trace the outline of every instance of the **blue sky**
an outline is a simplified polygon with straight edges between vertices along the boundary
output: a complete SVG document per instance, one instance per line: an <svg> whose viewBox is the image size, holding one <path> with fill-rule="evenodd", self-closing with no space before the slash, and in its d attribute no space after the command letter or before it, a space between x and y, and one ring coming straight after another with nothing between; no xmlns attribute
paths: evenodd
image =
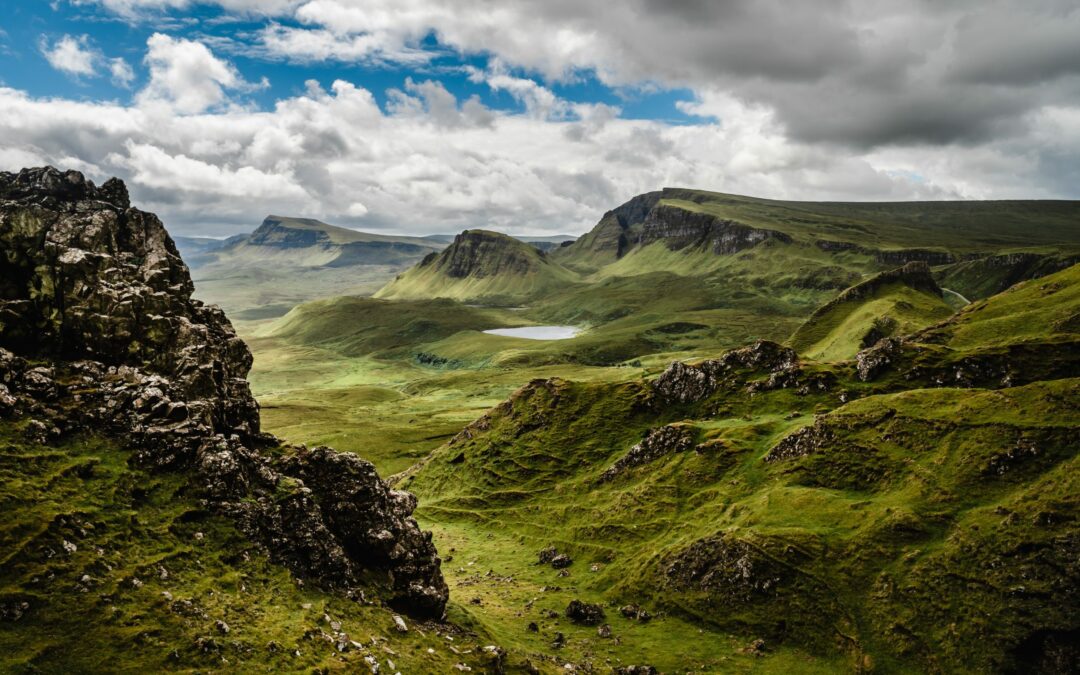
<svg viewBox="0 0 1080 675"><path fill-rule="evenodd" d="M245 98L258 107L271 108L277 99L303 92L307 80L314 79L326 86L340 78L372 91L381 106L386 104L388 90L402 87L407 77L417 80L435 77L452 93L462 100L477 95L488 108L522 113L524 105L505 91L496 91L470 79L463 68L486 69L490 54L466 54L441 44L433 31L418 44L439 55L423 65L392 63L360 64L337 61L296 63L276 56L247 54L240 43L271 21L286 26L300 25L286 17L237 16L215 5L195 5L183 10L168 9L144 15L140 20L102 12L99 6L35 0L14 0L0 26L5 32L2 83L38 96L93 100L112 99L126 103L147 79L147 69L142 62L148 38L157 31L188 37L213 45L237 41L226 53L248 81L259 82L265 77L270 86L248 93ZM650 82L647 86L609 87L598 80L592 70L581 69L565 79L548 83L551 90L560 97L573 102L604 103L621 107L623 118L660 120L674 124L690 124L700 121L676 107L677 101L693 101L693 92L687 87L664 88ZM80 76L62 72L51 66L44 53L52 43L65 36L87 37L86 48L100 51L105 58L123 58L136 75L129 86L120 86L107 76ZM521 69L510 69L518 77L537 77L537 73Z"/></svg>
<svg viewBox="0 0 1080 675"><path fill-rule="evenodd" d="M1080 7L1070 0L959 0L943 3L750 0L659 2L652 0L456 0L7 0L0 25L0 170L47 163L82 171L96 181L120 175L140 206L159 213L174 233L223 235L250 230L268 211L313 217L368 230L427 233L483 227L515 233L583 232L607 210L639 193L672 185L776 198L858 200L1080 197Z"/></svg>

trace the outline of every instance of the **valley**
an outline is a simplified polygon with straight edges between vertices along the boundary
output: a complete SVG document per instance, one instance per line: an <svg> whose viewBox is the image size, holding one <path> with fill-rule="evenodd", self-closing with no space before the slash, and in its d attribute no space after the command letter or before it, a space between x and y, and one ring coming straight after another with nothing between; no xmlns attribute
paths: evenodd
<svg viewBox="0 0 1080 675"><path fill-rule="evenodd" d="M5 556L0 562L2 665L17 672L108 669L122 651L126 672L162 669L460 672L1066 672L1075 658L1080 582L1075 524L1080 352L1080 204L790 204L672 188L640 196L602 216L593 231L570 243L539 247L502 234L473 230L427 245L338 230L317 221L271 216L251 235L199 251L193 280L160 220L131 206L123 182L95 185L80 174L47 168L0 175L0 246L13 253L0 306L0 464ZM335 295L340 271L383 284L371 292ZM94 643L69 649L61 635L91 624ZM198 301L221 291L212 270L224 271L225 311ZM1027 209L1041 219L1037 235L1020 245ZM250 270L271 275L250 286Z"/></svg>
<svg viewBox="0 0 1080 675"><path fill-rule="evenodd" d="M952 642L930 633L956 612L1032 611L996 595L974 596L967 610L925 602L912 614L905 599L863 594L900 576L920 588L949 583L932 570L949 558L962 528L987 529L987 514L1073 507L1067 486L1080 373L1075 357L1078 227L1063 204L1038 247L995 242L1021 237L1005 217L993 235L934 237L942 214L914 214L899 206L899 224L877 234L874 248L818 238L892 217L888 205L853 207L771 203L765 216L705 193L685 213L718 212L657 239L634 231L662 230L671 205L625 217L642 199L607 214L592 233L541 258L508 240L509 256L487 241L444 250L451 273L433 256L371 298L338 298L300 305L284 318L236 322L256 356L251 378L268 429L291 441L355 451L420 498L417 518L434 533L451 589L450 619L497 640L512 656L546 672L568 663L612 666L647 662L661 670L801 672L871 669L892 672L931 664L947 670L980 657L988 670L1018 657L1011 651L970 650L985 639L1016 645L1018 638L976 623ZM986 475L1030 439L1038 438L1043 459L1004 486L990 488ZM903 336L915 354L865 380L860 370L864 355ZM730 238L728 218L737 213L758 228L795 209L826 221L809 226L792 216L772 225L784 236ZM612 638L562 617L568 602L578 599L603 605ZM485 332L552 324L572 325L583 331L565 340L528 340ZM538 552L551 546L575 560L565 571L537 563ZM621 216L626 225L617 254L596 242ZM820 455L797 440L817 433L836 449ZM937 416L953 400L979 422ZM1000 285L1064 268L991 299ZM620 606L646 607L651 622L621 616ZM693 372L723 363L703 390ZM881 616L908 617L902 629L883 627ZM648 441L657 429L675 429L651 450ZM535 264L560 267L539 284ZM988 216L975 204L966 210L982 224ZM917 646L907 631L943 648ZM623 477L602 478L624 460ZM974 534L967 547L994 547ZM672 371L672 361L702 364ZM1065 625L1048 615L1037 625ZM505 281L506 270L530 281Z"/></svg>

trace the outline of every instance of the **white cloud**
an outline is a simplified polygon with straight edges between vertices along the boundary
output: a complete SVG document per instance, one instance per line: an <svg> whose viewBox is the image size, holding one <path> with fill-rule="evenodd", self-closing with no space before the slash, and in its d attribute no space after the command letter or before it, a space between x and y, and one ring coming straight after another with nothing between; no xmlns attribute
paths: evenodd
<svg viewBox="0 0 1080 675"><path fill-rule="evenodd" d="M134 70L123 58L117 57L109 60L109 69L111 77L111 81L115 86L123 88L130 88L135 76Z"/></svg>
<svg viewBox="0 0 1080 675"><path fill-rule="evenodd" d="M402 64L421 64L429 61L434 54L401 43L384 34L363 34L343 35L328 30L296 28L272 23L261 30L260 37L263 47L272 55L298 62L324 61L365 62L375 63L390 62Z"/></svg>
<svg viewBox="0 0 1080 675"><path fill-rule="evenodd" d="M145 60L150 72L150 81L137 97L137 101L144 105L165 105L180 113L198 113L227 102L226 89L248 91L258 86L246 82L231 64L218 58L201 42L155 33L147 41L148 49Z"/></svg>
<svg viewBox="0 0 1080 675"><path fill-rule="evenodd" d="M47 41L43 39L40 46L43 55L52 67L69 75L80 77L90 77L96 74L96 64L100 57L97 51L90 47L87 35L78 36L64 35L50 45Z"/></svg>

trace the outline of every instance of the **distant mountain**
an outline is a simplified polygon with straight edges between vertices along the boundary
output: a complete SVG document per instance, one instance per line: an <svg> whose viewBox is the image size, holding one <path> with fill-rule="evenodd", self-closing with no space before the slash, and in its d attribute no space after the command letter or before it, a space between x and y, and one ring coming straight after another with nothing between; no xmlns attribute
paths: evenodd
<svg viewBox="0 0 1080 675"><path fill-rule="evenodd" d="M441 252L430 254L417 265L389 283L374 295L378 298L403 298L414 299L443 297L464 300L483 300L490 303L516 302L535 297L554 288L567 285L576 280L576 275L552 260L536 247L504 234L482 230L467 230L456 236L451 245Z"/></svg>
<svg viewBox="0 0 1080 675"><path fill-rule="evenodd" d="M264 264L269 256L300 266L322 266L335 267L374 264L390 265L409 264L429 253L443 248L442 243L418 237L380 235L339 227L311 219L270 215L265 218L260 226L249 235L236 238L229 244L219 249L222 258L229 257L232 264L249 257L257 264Z"/></svg>
<svg viewBox="0 0 1080 675"><path fill-rule="evenodd" d="M654 270L660 257L667 266L674 258L663 256L658 249L682 253L683 266L710 267L713 256L738 253L763 243L838 254L851 260L862 259L883 269L918 260L935 266L958 265L988 256L1027 251L1025 258L1000 258L995 266L999 277L1011 279L1010 265L1018 265L1048 273L1067 265L1069 254L1080 254L1080 201L807 202L783 201L677 188L665 188L660 191L643 194L606 213L591 232L553 253L553 258L573 269L589 272L628 258L635 259L616 268L619 274ZM980 289L983 295L1004 290L996 285ZM1046 264L1045 256L1064 258L1058 263ZM683 260L699 253L696 261Z"/></svg>
<svg viewBox="0 0 1080 675"><path fill-rule="evenodd" d="M374 234L335 226L313 219L268 215L254 232L221 241L190 238L178 244L182 255L191 267L199 298L223 306L233 319L262 319L280 316L300 302L339 295L369 295L410 265L445 247L443 243L428 238Z"/></svg>

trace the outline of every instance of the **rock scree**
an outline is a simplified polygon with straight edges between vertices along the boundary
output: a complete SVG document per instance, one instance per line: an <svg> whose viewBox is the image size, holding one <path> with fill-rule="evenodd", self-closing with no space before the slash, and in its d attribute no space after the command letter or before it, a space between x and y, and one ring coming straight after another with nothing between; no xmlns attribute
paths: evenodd
<svg viewBox="0 0 1080 675"><path fill-rule="evenodd" d="M111 434L133 449L132 461L151 469L186 472L209 510L231 517L246 535L264 546L270 558L325 587L359 598L375 583L385 587L389 604L413 616L439 619L449 596L430 533L422 532L412 516L417 500L409 493L390 489L370 463L353 454L285 445L259 428L259 409L246 380L253 357L222 311L192 298L193 283L172 239L156 216L131 207L125 185L114 177L99 187L79 173L46 167L0 173L0 415L31 420L26 426L44 442L87 431Z"/></svg>

